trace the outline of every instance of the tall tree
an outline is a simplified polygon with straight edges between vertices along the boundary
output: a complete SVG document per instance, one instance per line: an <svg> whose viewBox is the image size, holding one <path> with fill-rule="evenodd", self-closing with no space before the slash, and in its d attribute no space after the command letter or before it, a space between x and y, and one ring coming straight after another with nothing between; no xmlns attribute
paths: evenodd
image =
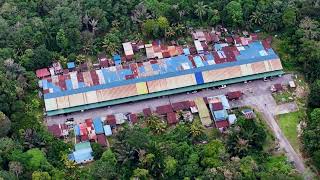
<svg viewBox="0 0 320 180"><path fill-rule="evenodd" d="M2 112L0 110L0 138L3 137L5 137L7 135L11 128L11 122L7 116Z"/></svg>
<svg viewBox="0 0 320 180"><path fill-rule="evenodd" d="M238 27L242 25L243 23L243 15L242 8L240 3L236 1L231 1L226 5L225 9L227 16L227 23L234 27Z"/></svg>
<svg viewBox="0 0 320 180"><path fill-rule="evenodd" d="M198 3L194 5L195 11L194 11L196 15L200 18L201 22L203 19L202 19L207 13L208 9L208 5L204 4L204 3L203 1L199 1Z"/></svg>

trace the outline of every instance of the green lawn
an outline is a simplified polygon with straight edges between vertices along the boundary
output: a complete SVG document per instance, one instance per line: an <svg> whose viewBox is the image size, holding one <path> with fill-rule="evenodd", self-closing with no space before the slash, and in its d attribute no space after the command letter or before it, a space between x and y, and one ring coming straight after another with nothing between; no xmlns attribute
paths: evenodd
<svg viewBox="0 0 320 180"><path fill-rule="evenodd" d="M300 120L303 116L303 112L301 111L297 111L295 112L279 115L278 118L278 123L284 134L288 139L293 147L296 151L299 151L299 142L298 138L297 125L298 125Z"/></svg>

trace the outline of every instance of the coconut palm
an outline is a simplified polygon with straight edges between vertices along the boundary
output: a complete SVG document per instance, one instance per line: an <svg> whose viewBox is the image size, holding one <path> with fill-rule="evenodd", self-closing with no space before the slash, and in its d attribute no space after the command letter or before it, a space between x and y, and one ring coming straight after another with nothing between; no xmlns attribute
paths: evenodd
<svg viewBox="0 0 320 180"><path fill-rule="evenodd" d="M268 16L264 25L263 26L266 31L271 32L275 31L277 30L279 26L279 22L277 22L276 18L273 17L275 16Z"/></svg>
<svg viewBox="0 0 320 180"><path fill-rule="evenodd" d="M198 3L194 5L195 10L195 14L201 19L201 22L204 15L205 16L207 12L208 5L205 5L203 1L202 1L198 2Z"/></svg>
<svg viewBox="0 0 320 180"><path fill-rule="evenodd" d="M236 144L235 149L238 155L245 155L248 151L250 146L248 140L243 139L238 137L237 143Z"/></svg>
<svg viewBox="0 0 320 180"><path fill-rule="evenodd" d="M83 16L82 21L86 26L87 31L88 30L88 26L90 19L90 18L87 13L86 13L84 17Z"/></svg>
<svg viewBox="0 0 320 180"><path fill-rule="evenodd" d="M201 121L197 119L197 120L194 121L191 125L189 129L190 129L190 134L191 132L192 137L198 137L204 133L204 128L200 122Z"/></svg>
<svg viewBox="0 0 320 180"><path fill-rule="evenodd" d="M173 38L176 34L175 30L173 29L175 28L169 27L165 32L165 37L171 39L169 38Z"/></svg>
<svg viewBox="0 0 320 180"><path fill-rule="evenodd" d="M263 24L264 15L260 12L253 12L251 16L250 17L250 22L254 24L259 25L259 26Z"/></svg>
<svg viewBox="0 0 320 180"><path fill-rule="evenodd" d="M90 26L91 24L92 30L93 35L95 35L95 31L97 28L98 20L93 19L89 21Z"/></svg>

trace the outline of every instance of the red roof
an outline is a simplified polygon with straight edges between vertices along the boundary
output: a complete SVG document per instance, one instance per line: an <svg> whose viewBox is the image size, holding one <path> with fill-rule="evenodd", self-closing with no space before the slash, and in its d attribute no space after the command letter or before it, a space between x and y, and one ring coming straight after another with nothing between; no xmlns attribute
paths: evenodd
<svg viewBox="0 0 320 180"><path fill-rule="evenodd" d="M107 146L106 140L106 136L103 134L98 134L97 137L97 143L101 145L102 146Z"/></svg>
<svg viewBox="0 0 320 180"><path fill-rule="evenodd" d="M264 41L263 39L262 44L266 51L267 50L271 48L271 40L267 39L265 40Z"/></svg>
<svg viewBox="0 0 320 180"><path fill-rule="evenodd" d="M233 38L231 37L226 37L225 40L227 43L233 43Z"/></svg>
<svg viewBox="0 0 320 180"><path fill-rule="evenodd" d="M223 106L221 102L216 102L218 103L213 103L212 106L213 111L218 111L223 109Z"/></svg>
<svg viewBox="0 0 320 180"><path fill-rule="evenodd" d="M107 118L107 124L110 125L116 125L116 120L114 115L108 115Z"/></svg>
<svg viewBox="0 0 320 180"><path fill-rule="evenodd" d="M166 52L162 52L162 54L164 58L168 58L171 57L170 54L170 52L164 51Z"/></svg>
<svg viewBox="0 0 320 180"><path fill-rule="evenodd" d="M51 75L50 74L50 73L47 68L42 68L44 69L40 69L36 70L36 76L39 78L43 78Z"/></svg>
<svg viewBox="0 0 320 180"><path fill-rule="evenodd" d="M134 124L138 122L138 118L136 114L130 114L129 117L130 121Z"/></svg>
<svg viewBox="0 0 320 180"><path fill-rule="evenodd" d="M225 120L221 121L216 121L215 124L217 128L225 128L229 127L229 124L228 120Z"/></svg>
<svg viewBox="0 0 320 180"><path fill-rule="evenodd" d="M167 114L165 113L173 112L172 106L170 105L162 105L164 106L160 106L156 108L156 113L160 115Z"/></svg>
<svg viewBox="0 0 320 180"><path fill-rule="evenodd" d="M92 123L93 125L93 123L92 119L86 119L85 122L88 128L89 127L93 127Z"/></svg>
<svg viewBox="0 0 320 180"><path fill-rule="evenodd" d="M60 125L54 124L56 125L48 126L48 131L56 137L58 138L62 136L62 132L59 126Z"/></svg>
<svg viewBox="0 0 320 180"><path fill-rule="evenodd" d="M143 114L146 116L150 116L152 113L151 109L149 108L145 108L147 109L143 109Z"/></svg>
<svg viewBox="0 0 320 180"><path fill-rule="evenodd" d="M87 134L85 135L81 135L81 141L83 142L84 141L88 141L89 139L88 135Z"/></svg>
<svg viewBox="0 0 320 180"><path fill-rule="evenodd" d="M242 92L240 91L234 91L232 92L228 92L226 95L229 100L234 100L238 99L242 96Z"/></svg>
<svg viewBox="0 0 320 180"><path fill-rule="evenodd" d="M175 124L179 121L178 120L176 116L176 113L174 112L170 112L168 113L167 114L167 120L168 124L172 125L170 124Z"/></svg>
<svg viewBox="0 0 320 180"><path fill-rule="evenodd" d="M103 60L105 61L100 61L100 66L103 67L109 67L109 61L107 60Z"/></svg>
<svg viewBox="0 0 320 180"><path fill-rule="evenodd" d="M276 91L282 91L283 89L282 85L280 84L274 84L274 87Z"/></svg>
<svg viewBox="0 0 320 180"><path fill-rule="evenodd" d="M172 103L172 107L174 111L185 110L189 109L191 106L189 101L181 101L183 102Z"/></svg>

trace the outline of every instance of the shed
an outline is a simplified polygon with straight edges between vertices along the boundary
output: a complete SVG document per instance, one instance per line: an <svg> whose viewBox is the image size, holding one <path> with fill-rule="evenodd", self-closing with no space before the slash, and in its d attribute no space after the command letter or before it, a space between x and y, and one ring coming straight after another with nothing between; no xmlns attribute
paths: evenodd
<svg viewBox="0 0 320 180"><path fill-rule="evenodd" d="M146 108L142 110L144 111L143 112L144 116L148 116L152 115L152 112L150 108Z"/></svg>
<svg viewBox="0 0 320 180"><path fill-rule="evenodd" d="M116 124L116 120L114 115L108 115L107 118L107 124L110 125L115 126Z"/></svg>
<svg viewBox="0 0 320 180"><path fill-rule="evenodd" d="M138 122L138 118L137 114L132 113L132 114L129 115L129 118L130 122L134 124Z"/></svg>
<svg viewBox="0 0 320 180"><path fill-rule="evenodd" d="M112 130L110 125L106 125L105 124L104 129L105 136L111 136L112 134Z"/></svg>
<svg viewBox="0 0 320 180"><path fill-rule="evenodd" d="M253 119L255 116L254 112L252 111L254 110L249 109L245 109L243 110L242 111L243 116L244 115L246 119Z"/></svg>
<svg viewBox="0 0 320 180"><path fill-rule="evenodd" d="M283 90L283 88L281 84L275 84L271 86L271 91L274 92L278 92Z"/></svg>
<svg viewBox="0 0 320 180"><path fill-rule="evenodd" d="M47 77L51 75L47 68L44 68L36 70L36 75L38 78L42 78Z"/></svg>
<svg viewBox="0 0 320 180"><path fill-rule="evenodd" d="M162 115L166 114L170 112L173 112L172 106L170 105L164 105L162 106L158 106L156 109L156 113L160 115Z"/></svg>
<svg viewBox="0 0 320 180"><path fill-rule="evenodd" d="M75 63L73 62L68 62L67 64L67 68L70 69L74 69L75 67Z"/></svg>
<svg viewBox="0 0 320 180"><path fill-rule="evenodd" d="M104 133L103 126L102 122L100 117L96 118L93 120L93 123L96 134L100 134Z"/></svg>
<svg viewBox="0 0 320 180"><path fill-rule="evenodd" d="M115 65L120 65L121 63L121 59L120 55L117 54L113 56L113 58Z"/></svg>
<svg viewBox="0 0 320 180"><path fill-rule="evenodd" d="M97 137L97 143L104 147L107 146L106 137L104 134L98 134Z"/></svg>
<svg viewBox="0 0 320 180"><path fill-rule="evenodd" d="M228 92L226 95L226 96L228 99L229 100L237 100L241 98L242 94L242 92L240 91L231 91L233 92Z"/></svg>
<svg viewBox="0 0 320 180"><path fill-rule="evenodd" d="M174 111L186 110L190 108L190 102L188 101L184 101L180 102L172 103L172 107Z"/></svg>
<svg viewBox="0 0 320 180"><path fill-rule="evenodd" d="M237 119L235 114L232 114L228 115L228 120L230 125L234 124L235 123Z"/></svg>
<svg viewBox="0 0 320 180"><path fill-rule="evenodd" d="M215 122L216 128L220 128L218 129L222 128L226 128L229 127L229 123L228 120L223 120L221 121L217 121Z"/></svg>
<svg viewBox="0 0 320 180"><path fill-rule="evenodd" d="M178 121L177 117L175 112L171 112L167 113L167 121L169 125L176 124Z"/></svg>
<svg viewBox="0 0 320 180"><path fill-rule="evenodd" d="M122 113L118 113L114 115L116 120L116 124L123 124L127 119L127 117Z"/></svg>
<svg viewBox="0 0 320 180"><path fill-rule="evenodd" d="M295 82L293 81L289 81L289 87L292 88L296 88Z"/></svg>

